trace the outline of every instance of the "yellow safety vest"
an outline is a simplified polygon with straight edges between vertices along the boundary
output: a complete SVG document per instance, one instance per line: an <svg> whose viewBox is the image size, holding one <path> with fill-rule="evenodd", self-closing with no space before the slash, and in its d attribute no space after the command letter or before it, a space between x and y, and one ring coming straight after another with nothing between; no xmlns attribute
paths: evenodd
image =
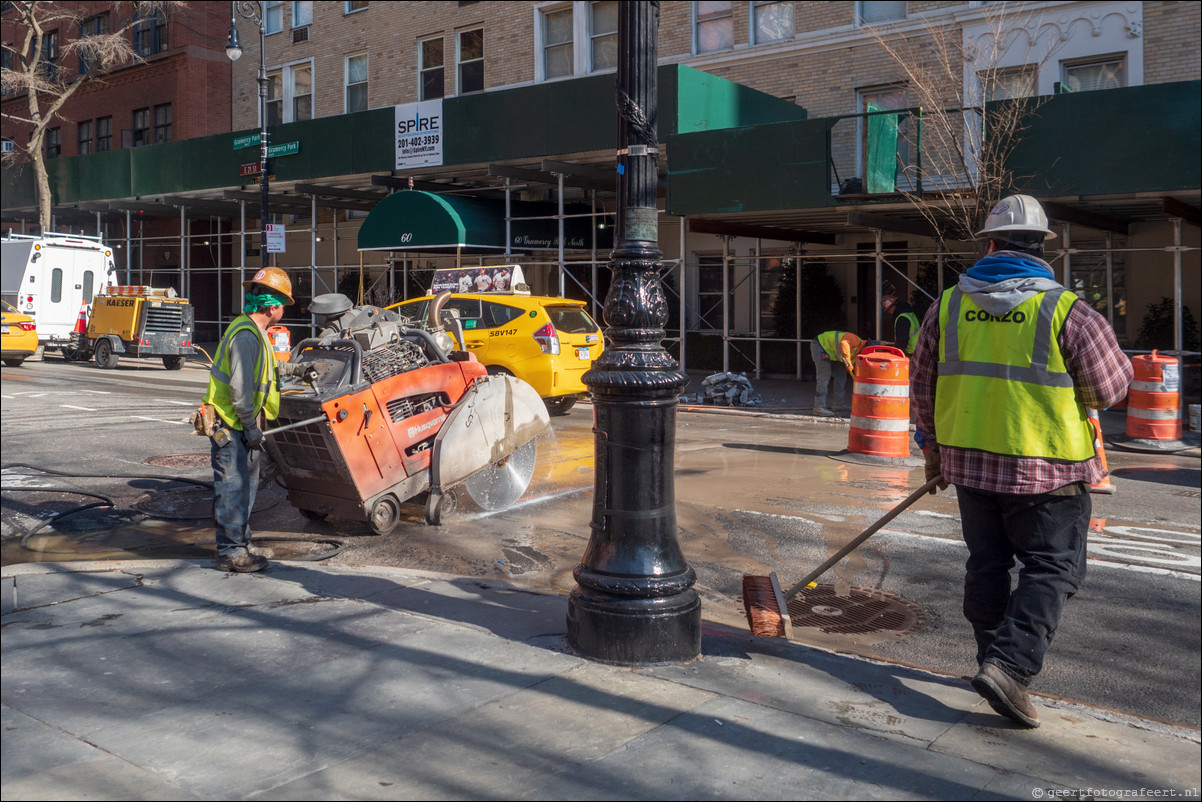
<svg viewBox="0 0 1202 802"><path fill-rule="evenodd" d="M897 322L904 318L910 321L910 333L905 348L905 353L909 356L913 354L916 348L920 326L919 320L913 312L899 313L895 319L895 333L896 335Z"/></svg>
<svg viewBox="0 0 1202 802"><path fill-rule="evenodd" d="M271 347L263 331L247 315L241 315L231 323L220 343L210 373L209 384L203 402L213 405L219 417L231 428L241 430L242 425L232 404L229 382L230 378L230 346L234 336L243 330L249 329L254 331L260 342L260 353L255 363L256 384L253 402L256 415L261 409L268 420L276 420L279 411L280 395L276 374L277 368Z"/></svg>
<svg viewBox="0 0 1202 802"><path fill-rule="evenodd" d="M939 356L935 411L936 428L939 444L1006 455L1081 463L1094 457L1093 432L1085 408L1078 401L1058 343L1059 334L1077 296L1063 288L1037 293L1001 317L989 315L957 287L943 293L939 313Z"/></svg>

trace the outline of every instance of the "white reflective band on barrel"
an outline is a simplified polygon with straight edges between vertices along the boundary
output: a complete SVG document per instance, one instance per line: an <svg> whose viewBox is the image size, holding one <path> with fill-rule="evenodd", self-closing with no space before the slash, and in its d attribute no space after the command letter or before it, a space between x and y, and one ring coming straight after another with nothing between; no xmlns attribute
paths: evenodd
<svg viewBox="0 0 1202 802"><path fill-rule="evenodd" d="M1132 381L1129 388L1147 392L1170 392L1177 393L1176 386L1171 390L1166 389L1166 385L1163 382L1159 383L1140 381Z"/></svg>
<svg viewBox="0 0 1202 802"><path fill-rule="evenodd" d="M1136 418L1152 420L1168 420L1178 418L1178 411L1175 409L1169 409L1157 410L1145 409L1129 406L1128 411L1128 416Z"/></svg>
<svg viewBox="0 0 1202 802"><path fill-rule="evenodd" d="M910 426L909 418L892 419L880 418L870 418L853 416L850 423L851 427L855 428L882 431L908 431Z"/></svg>
<svg viewBox="0 0 1202 802"><path fill-rule="evenodd" d="M898 385L866 384L859 382L854 382L854 393L865 396L878 397L909 397L910 394L908 385Z"/></svg>

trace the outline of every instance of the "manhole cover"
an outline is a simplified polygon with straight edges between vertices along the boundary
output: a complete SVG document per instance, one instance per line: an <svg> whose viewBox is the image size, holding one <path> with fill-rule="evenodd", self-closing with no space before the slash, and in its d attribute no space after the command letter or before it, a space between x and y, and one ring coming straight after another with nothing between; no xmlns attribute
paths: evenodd
<svg viewBox="0 0 1202 802"><path fill-rule="evenodd" d="M793 627L815 627L824 633L841 634L853 634L885 631L905 635L918 631L926 624L927 616L919 606L898 596L877 590L853 586L845 596L836 595L835 585L820 585L803 591L788 601L788 610Z"/></svg>
<svg viewBox="0 0 1202 802"><path fill-rule="evenodd" d="M208 467L211 463L211 455L207 453L195 453L191 454L169 455L150 457L143 463L159 467Z"/></svg>

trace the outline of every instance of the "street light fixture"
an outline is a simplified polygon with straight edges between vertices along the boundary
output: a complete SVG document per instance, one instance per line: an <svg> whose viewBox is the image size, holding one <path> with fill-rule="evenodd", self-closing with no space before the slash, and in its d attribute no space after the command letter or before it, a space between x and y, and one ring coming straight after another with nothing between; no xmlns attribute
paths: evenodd
<svg viewBox="0 0 1202 802"><path fill-rule="evenodd" d="M267 122L267 98L268 80L265 68L265 17L261 3L254 0L231 0L231 25L225 51L228 58L233 62L237 62L243 52L239 40L236 22L239 16L258 25L260 45L259 50L260 61L257 79L259 90L260 145L261 227L261 263L264 268L269 267L269 257L267 245L268 226L270 218L269 209L269 178Z"/></svg>

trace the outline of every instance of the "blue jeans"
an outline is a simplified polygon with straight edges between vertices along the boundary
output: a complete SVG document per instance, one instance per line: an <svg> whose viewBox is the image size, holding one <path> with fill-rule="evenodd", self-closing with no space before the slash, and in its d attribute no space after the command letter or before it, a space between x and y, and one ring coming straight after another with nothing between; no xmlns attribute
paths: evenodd
<svg viewBox="0 0 1202 802"><path fill-rule="evenodd" d="M970 555L966 563L963 613L975 630L978 663L990 661L1024 684L1038 674L1056 631L1065 602L1079 589L1086 573L1086 545L1092 502L1088 488L1080 484L1062 490L1075 494L1014 495L994 493L957 486L963 533ZM1017 560L1020 566L1017 583L1012 590L1010 570Z"/></svg>
<svg viewBox="0 0 1202 802"><path fill-rule="evenodd" d="M815 407L827 407L828 386L832 378L834 379L835 399L837 405L842 406L848 373L842 362L833 362L818 342L814 339L811 343L811 353L816 369L816 376Z"/></svg>
<svg viewBox="0 0 1202 802"><path fill-rule="evenodd" d="M227 431L232 439L224 446L220 446L211 438L211 464L214 474L214 498L213 515L216 525L216 546L219 557L233 558L247 551L251 540L249 520L255 499L259 476L261 451L247 449L240 430L229 429L219 422L218 429Z"/></svg>

